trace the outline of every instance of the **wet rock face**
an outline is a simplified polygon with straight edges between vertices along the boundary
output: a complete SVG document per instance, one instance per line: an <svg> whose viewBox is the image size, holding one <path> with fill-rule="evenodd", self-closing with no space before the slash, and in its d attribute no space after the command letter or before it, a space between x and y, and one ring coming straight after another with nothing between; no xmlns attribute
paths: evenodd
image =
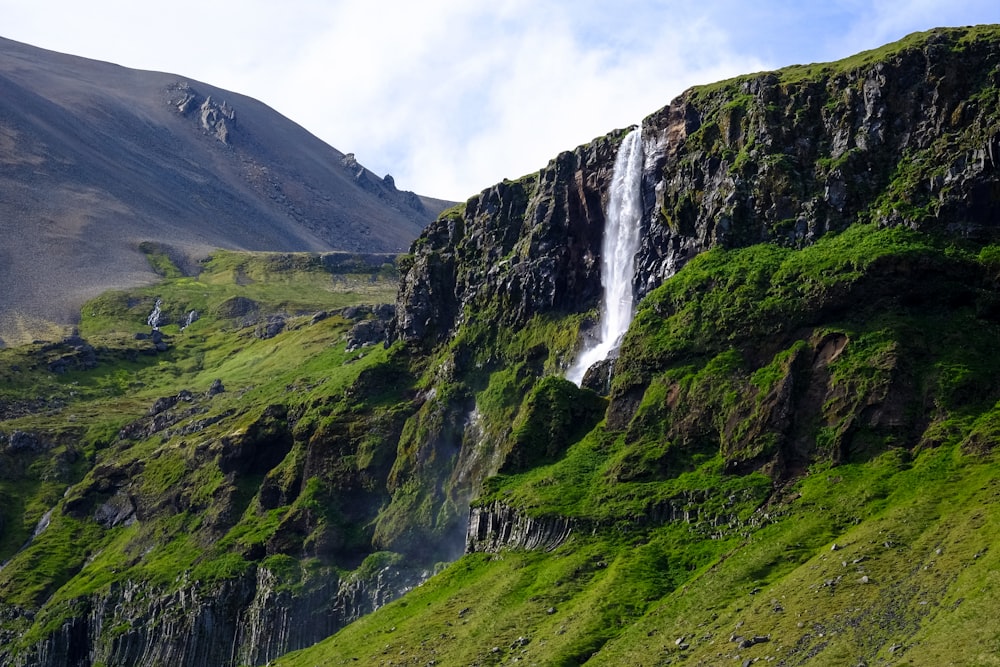
<svg viewBox="0 0 1000 667"><path fill-rule="evenodd" d="M614 359L606 359L593 364L587 371L582 379L581 386L589 389L603 396L607 396L610 390L610 385L614 363Z"/></svg>

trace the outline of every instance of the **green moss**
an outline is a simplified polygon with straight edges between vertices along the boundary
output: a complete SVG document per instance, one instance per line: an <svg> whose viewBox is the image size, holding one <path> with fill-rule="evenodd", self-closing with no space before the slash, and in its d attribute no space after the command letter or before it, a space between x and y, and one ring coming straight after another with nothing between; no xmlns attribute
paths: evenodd
<svg viewBox="0 0 1000 667"><path fill-rule="evenodd" d="M247 572L250 565L242 555L235 553L226 553L214 558L198 563L191 572L191 576L195 581L208 584L212 584L237 578Z"/></svg>
<svg viewBox="0 0 1000 667"><path fill-rule="evenodd" d="M692 89L692 95L700 98L728 93L727 98L738 99L740 85L752 79L768 74L775 74L782 85L787 86L804 82L825 80L854 71L863 70L888 61L907 51L926 48L928 41L934 38L952 50L961 51L981 40L995 40L1000 32L998 25L980 25L957 28L938 28L924 32L915 32L899 40L834 62L794 65L772 72L766 72L755 75L745 75Z"/></svg>
<svg viewBox="0 0 1000 667"><path fill-rule="evenodd" d="M51 595L70 580L83 565L86 558L97 545L97 525L53 513L52 522L47 529L35 538L30 547L15 555L0 574L0 591L7 602L32 608L39 606Z"/></svg>
<svg viewBox="0 0 1000 667"><path fill-rule="evenodd" d="M217 583L246 575L260 558L287 579L288 590L295 595L324 568L356 566L356 559L339 555L316 565L300 551L316 534L294 536L294 525L304 516L315 523L310 529L343 531L352 550L359 539L329 489L350 471L312 469L313 479L302 480L306 443L334 413L357 434L356 473L385 476L388 465L383 440L390 440L409 404L398 396L410 363L399 348L373 347L347 354L343 337L351 323L336 315L313 319L312 313L345 305L394 299L393 273L380 258L219 253L206 263L197 278L181 276L163 267L168 277L158 286L104 295L85 306L81 330L95 349L96 368L73 368L61 376L49 372L47 364L65 351L57 346L38 345L0 351L0 399L28 404L27 415L0 423L0 433L26 429L43 437L45 452L24 455L0 472L1 559L11 559L0 575L3 601L36 610L36 623L18 622L26 644L39 640L78 611L78 601L127 580L168 592L194 582ZM214 318L214 307L236 295L256 301L259 316L278 312L287 318L284 332L263 340L231 320ZM150 342L134 338L133 333L148 332L147 317L157 297L174 317L196 308L203 317L182 332L175 323L162 328L170 348L153 354ZM131 498L142 518L108 529L95 521L95 510L114 498ZM277 465L262 453L285 437L301 439ZM27 548L13 555L27 541L40 517L51 509L52 522ZM186 393L187 398L153 416L148 411L155 400ZM124 426L137 422L140 432L162 419L150 437L118 436ZM204 393L218 379L226 390L210 398ZM266 418L267 406L278 406L285 418ZM163 263L170 257L149 246L151 259ZM273 482L276 497L260 491ZM260 495L267 496L268 508L260 507ZM365 486L375 492L374 477ZM268 555L270 548L289 550Z"/></svg>
<svg viewBox="0 0 1000 667"><path fill-rule="evenodd" d="M500 472L509 473L529 469L558 458L567 447L588 432L602 419L606 403L603 399L587 389L581 389L569 381L557 376L548 376L539 381L524 400L522 410L514 421L510 448Z"/></svg>
<svg viewBox="0 0 1000 667"><path fill-rule="evenodd" d="M774 391L780 381L788 376L789 368L796 356L806 351L808 344L805 340L798 340L789 348L778 353L769 364L754 371L750 376L750 383L758 390L758 396L766 396Z"/></svg>
<svg viewBox="0 0 1000 667"><path fill-rule="evenodd" d="M196 276L183 276L164 249L144 244L151 266L167 279L157 286L101 296L85 307L81 331L94 343L97 368L76 367L57 377L48 366L66 351L42 345L0 354L0 398L15 407L1 427L59 435L42 455L6 456L0 478L0 556L14 556L0 575L4 600L32 607L36 621L2 628L34 643L83 612L83 599L127 580L167 589L239 579L261 566L276 574L279 590L295 596L321 575L369 578L415 554L426 561L446 538L462 534L473 480L500 467L475 503L501 502L532 519L569 519L572 537L552 552L466 556L416 591L289 662L350 662L604 664L737 661L727 636L743 627L770 640L741 650L741 660L889 661L925 654L976 664L987 660L964 647L996 644L976 620L991 608L996 558L984 549L1000 520L994 507L995 444L1000 434L997 285L1000 250L929 236L903 226L855 225L800 250L790 248L798 221L781 213L764 225L776 243L704 253L645 299L622 349L609 402L560 379L590 314L549 313L509 328L511 303L472 299L454 336L433 350L373 347L347 354L342 340L351 324L341 317L312 318L350 303L393 300L395 273L427 258L216 253ZM949 166L993 135L994 72L976 73L982 90L941 119L944 124L977 126L906 155L898 164L870 164L860 148L836 155L820 144L813 164L792 153L767 154L753 128L773 121L805 81L814 101L796 112L796 124L845 113L851 95L830 85L847 72L859 82L867 69L917 47L962 50L975 39L996 37L996 26L923 34L837 64L801 66L694 89L687 98L704 122L685 139L685 150L741 176L755 176L776 197L809 198L806 180L864 168L868 178L845 183L850 199L875 203L828 222L835 228L857 218L934 227ZM434 230L457 244L433 256L463 277L481 270L462 259L472 248L465 228L485 193L443 214ZM508 256L529 254L529 244L510 244L539 178L533 175L494 190L518 205L491 223ZM705 192L693 188L664 203L661 213L671 228L692 235ZM136 338L158 297L170 320L166 353ZM103 502L129 496L140 520L108 529L94 519ZM721 213L735 224L729 242L750 245L746 210L737 204ZM274 314L285 318L285 331L268 340L254 334L256 322ZM192 391L181 405L149 415L153 400ZM14 554L49 508L54 521L31 545ZM227 390L210 398L203 395L217 378ZM192 309L203 317L182 331L181 322ZM944 627L963 645L951 656Z"/></svg>
<svg viewBox="0 0 1000 667"><path fill-rule="evenodd" d="M367 555L360 567L353 574L361 579L366 580L372 579L381 571L387 568L405 563L404 556L391 552L375 552Z"/></svg>

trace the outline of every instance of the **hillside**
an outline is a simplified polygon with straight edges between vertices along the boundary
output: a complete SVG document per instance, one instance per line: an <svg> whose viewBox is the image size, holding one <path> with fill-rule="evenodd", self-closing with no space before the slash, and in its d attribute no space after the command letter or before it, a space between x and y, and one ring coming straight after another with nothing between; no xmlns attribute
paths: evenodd
<svg viewBox="0 0 1000 667"><path fill-rule="evenodd" d="M691 89L642 122L641 235L632 282L640 301L616 359L593 366L578 387L563 376L600 321L602 253L621 129L561 155L535 174L497 184L440 215L393 267L365 257L217 253L198 277L185 276L159 248L146 245L147 260L169 278L155 286L106 294L84 306L79 338L0 351L0 559L0 662L15 665L335 665L996 664L1000 637L987 619L996 605L999 364L994 349L1000 333L1000 167L1000 26L933 30L837 63L790 67ZM170 323L152 333L146 320L158 303ZM396 308L347 306L392 299ZM191 310L201 318L180 329Z"/></svg>
<svg viewBox="0 0 1000 667"><path fill-rule="evenodd" d="M0 345L62 335L77 318L81 304L108 289L147 284L157 280L137 246L145 241L167 246L180 266L191 269L213 248L283 251L401 252L447 203L397 190L391 178L381 178L257 100L172 74L140 71L48 51L0 38L0 261Z"/></svg>

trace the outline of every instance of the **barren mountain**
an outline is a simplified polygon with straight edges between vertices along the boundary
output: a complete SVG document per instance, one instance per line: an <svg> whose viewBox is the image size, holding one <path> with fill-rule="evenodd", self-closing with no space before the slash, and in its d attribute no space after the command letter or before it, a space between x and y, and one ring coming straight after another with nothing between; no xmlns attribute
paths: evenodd
<svg viewBox="0 0 1000 667"><path fill-rule="evenodd" d="M144 240L165 246L183 265L217 247L246 250L399 252L449 203L397 190L391 177L381 178L267 106L251 98L172 74L134 70L107 63L61 54L0 38L0 346L63 330L75 320L81 303L107 289L145 283L157 279L138 247Z"/></svg>

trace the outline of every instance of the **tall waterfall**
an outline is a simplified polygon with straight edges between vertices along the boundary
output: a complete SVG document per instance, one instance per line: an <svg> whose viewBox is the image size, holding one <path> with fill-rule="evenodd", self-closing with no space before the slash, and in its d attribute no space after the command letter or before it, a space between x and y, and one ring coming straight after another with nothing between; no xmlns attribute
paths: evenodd
<svg viewBox="0 0 1000 667"><path fill-rule="evenodd" d="M641 178L644 161L641 127L632 131L623 139L614 165L602 247L601 277L603 292L599 338L583 348L567 373L567 379L579 385L590 366L607 358L617 350L633 316L633 278L636 252L640 241L641 206Z"/></svg>

